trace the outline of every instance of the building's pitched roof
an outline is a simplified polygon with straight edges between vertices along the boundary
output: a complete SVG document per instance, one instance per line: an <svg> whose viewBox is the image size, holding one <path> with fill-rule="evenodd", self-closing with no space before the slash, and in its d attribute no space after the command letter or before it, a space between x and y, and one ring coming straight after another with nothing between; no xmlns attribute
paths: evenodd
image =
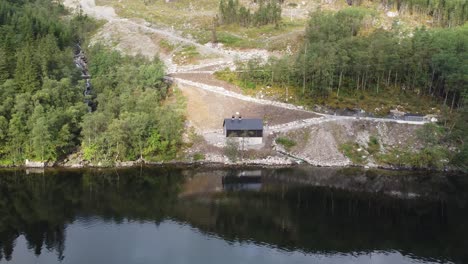
<svg viewBox="0 0 468 264"><path fill-rule="evenodd" d="M226 126L227 131L228 130L263 130L263 123L262 119L237 119L226 118L225 120L224 118L223 126Z"/></svg>

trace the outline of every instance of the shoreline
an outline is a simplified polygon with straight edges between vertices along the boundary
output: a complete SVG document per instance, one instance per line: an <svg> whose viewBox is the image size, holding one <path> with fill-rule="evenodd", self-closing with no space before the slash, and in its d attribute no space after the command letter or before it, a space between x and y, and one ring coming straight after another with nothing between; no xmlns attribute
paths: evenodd
<svg viewBox="0 0 468 264"><path fill-rule="evenodd" d="M0 165L0 169L13 169L36 170L47 170L51 169L68 170L93 169L128 169L146 167L151 168L166 167L187 168L191 167L196 168L202 167L219 169L220 168L228 169L257 168L264 168L268 169L281 168L306 167L317 168L342 169L347 169L376 170L416 172L431 172L454 173L459 173L466 174L466 172L452 168L437 169L429 168L416 168L406 167L384 166L369 166L357 165L335 166L323 166L304 163L299 163L295 162L279 164L255 162L246 162L228 163L209 161L177 161L155 162L141 162L132 161L128 162L122 162L119 164L109 165L85 164L73 164L67 165L54 163L50 165L48 164L42 167L38 167L22 165L16 165L8 166Z"/></svg>

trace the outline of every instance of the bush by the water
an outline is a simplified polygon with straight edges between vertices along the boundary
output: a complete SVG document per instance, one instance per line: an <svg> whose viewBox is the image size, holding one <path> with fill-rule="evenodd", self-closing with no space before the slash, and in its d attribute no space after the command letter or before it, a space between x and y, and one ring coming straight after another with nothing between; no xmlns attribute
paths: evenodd
<svg viewBox="0 0 468 264"><path fill-rule="evenodd" d="M274 141L278 144L282 145L285 149L289 151L292 147L296 146L297 143L293 140L285 137L279 137Z"/></svg>

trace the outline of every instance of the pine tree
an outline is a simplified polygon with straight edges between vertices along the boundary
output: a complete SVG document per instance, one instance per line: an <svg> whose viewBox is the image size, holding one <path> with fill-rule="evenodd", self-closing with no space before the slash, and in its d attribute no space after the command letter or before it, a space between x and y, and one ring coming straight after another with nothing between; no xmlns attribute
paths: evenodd
<svg viewBox="0 0 468 264"><path fill-rule="evenodd" d="M18 52L17 57L17 62L15 72L15 78L19 86L20 91L25 92L32 92L36 90L40 87L39 76L36 62L33 57L33 49L31 45L26 45Z"/></svg>
<svg viewBox="0 0 468 264"><path fill-rule="evenodd" d="M48 159L55 160L56 157L54 145L53 145L51 132L46 117L41 117L36 119L33 127L31 132L32 148L32 153L36 159L43 161L50 160Z"/></svg>
<svg viewBox="0 0 468 264"><path fill-rule="evenodd" d="M10 76L8 66L8 59L6 53L3 49L0 48L0 85L4 83Z"/></svg>

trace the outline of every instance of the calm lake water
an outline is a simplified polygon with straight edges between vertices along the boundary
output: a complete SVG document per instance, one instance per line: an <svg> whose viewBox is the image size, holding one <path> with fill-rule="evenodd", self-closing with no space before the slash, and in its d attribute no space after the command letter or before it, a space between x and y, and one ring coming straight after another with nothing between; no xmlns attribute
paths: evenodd
<svg viewBox="0 0 468 264"><path fill-rule="evenodd" d="M284 169L250 169L240 170L204 168L145 168L118 170L62 170L38 171L6 170L0 171L0 263L71 263L75 264L190 263L286 263L468 263L468 181L466 176L406 172L366 171L355 169L333 169L299 167Z"/></svg>

